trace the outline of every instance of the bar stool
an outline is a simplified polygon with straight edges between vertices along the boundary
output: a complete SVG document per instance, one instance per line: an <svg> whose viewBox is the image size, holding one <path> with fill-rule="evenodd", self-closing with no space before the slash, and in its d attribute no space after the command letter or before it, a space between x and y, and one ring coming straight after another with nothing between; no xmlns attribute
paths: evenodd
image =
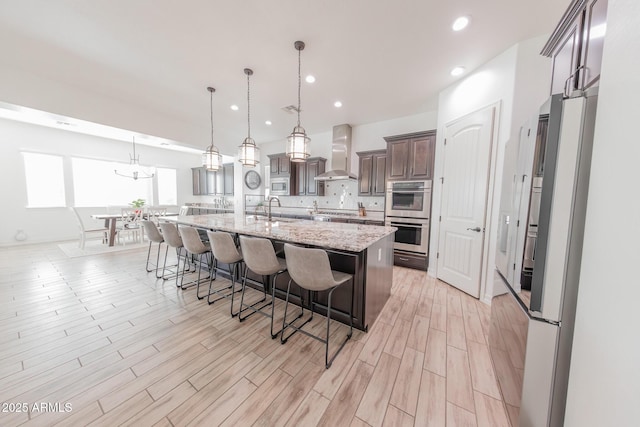
<svg viewBox="0 0 640 427"><path fill-rule="evenodd" d="M299 331L308 336L325 343L325 368L329 368L346 343L351 338L353 331L352 311L353 301L353 289L352 289L349 315L350 329L345 339L330 360L328 355L329 351L330 321L332 296L335 289L352 279L353 275L331 270L329 259L325 250L313 248L304 248L286 243L284 249L289 273L291 277L287 290L281 338L282 345L293 335ZM326 340L301 329L305 324L312 320L314 311L313 293L310 298L311 316L297 327L293 324L300 316L290 323L286 321L290 290L292 280L302 288L312 292L328 291L327 321ZM285 331L289 328L295 329L292 333L285 337Z"/></svg>
<svg viewBox="0 0 640 427"><path fill-rule="evenodd" d="M238 269L243 260L243 256L236 246L235 242L231 234L224 232L207 231L213 257L213 276L210 275L209 289L207 298L207 302L211 304L223 298L231 298L230 311L232 318L239 314L233 311L234 303L234 294L237 292L235 286ZM231 281L231 286L216 289L212 288L212 281L217 279L218 261L228 264ZM211 300L212 293L220 295L217 299ZM222 292L231 289L231 292Z"/></svg>
<svg viewBox="0 0 640 427"><path fill-rule="evenodd" d="M192 227L184 226L178 228L181 237L186 251L194 256L198 255L198 277L196 281L189 282L185 285L183 284L184 274L182 275L181 284L181 288L185 290L185 286L196 286L196 295L198 299L204 299L205 296L200 296L199 291L199 287L202 280L210 278L210 274L208 277L201 279L202 265L202 256L204 255L209 268L212 264L209 258L211 254L211 248L209 243L202 242L197 229Z"/></svg>
<svg viewBox="0 0 640 427"><path fill-rule="evenodd" d="M244 273L240 306L238 317L241 322L253 314L258 313L271 318L271 336L274 340L281 331L281 330L274 333L273 324L274 315L275 287L277 276L287 270L287 264L285 260L277 257L273 246L270 240L263 238L257 238L244 236L240 236L240 242L246 268ZM244 303L244 299L246 287L248 270L263 276L263 282L252 282L263 287L264 297L260 300L250 305ZM260 306L257 305L266 301L268 286L271 285L271 301ZM271 304L271 312L270 316L262 310ZM248 315L243 317L242 313L248 310L254 311Z"/></svg>
<svg viewBox="0 0 640 427"><path fill-rule="evenodd" d="M169 247L175 248L178 262L176 266L176 271L175 275L176 281L176 287L185 288L178 284L178 278L184 275L184 271L186 268L188 262L188 258L185 252L185 259L182 273L180 270L180 256L184 247L182 239L175 224L164 222L160 224L160 228L168 250ZM166 263L167 257L165 257L162 276L164 280L168 280L169 278L173 278L173 276L165 276Z"/></svg>
<svg viewBox="0 0 640 427"><path fill-rule="evenodd" d="M158 275L158 271L160 270L159 264L159 260L162 243L164 243L164 239L162 235L159 231L155 223L151 221L147 220L142 220L140 221L149 240L149 245L147 259L145 268L147 272L155 271L156 278L160 278L163 277ZM155 269L150 269L149 267L150 255L153 242L158 243L157 255L156 260ZM168 245L165 252L165 265L168 249Z"/></svg>

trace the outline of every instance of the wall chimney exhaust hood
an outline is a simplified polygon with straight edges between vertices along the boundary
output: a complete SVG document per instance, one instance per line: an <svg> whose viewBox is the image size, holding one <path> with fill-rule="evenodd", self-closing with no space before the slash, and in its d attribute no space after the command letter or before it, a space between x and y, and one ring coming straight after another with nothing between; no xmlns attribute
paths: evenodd
<svg viewBox="0 0 640 427"><path fill-rule="evenodd" d="M349 124L341 124L333 127L332 145L331 166L332 169L315 177L315 180L321 181L357 179L355 175L350 173L350 160L352 128Z"/></svg>

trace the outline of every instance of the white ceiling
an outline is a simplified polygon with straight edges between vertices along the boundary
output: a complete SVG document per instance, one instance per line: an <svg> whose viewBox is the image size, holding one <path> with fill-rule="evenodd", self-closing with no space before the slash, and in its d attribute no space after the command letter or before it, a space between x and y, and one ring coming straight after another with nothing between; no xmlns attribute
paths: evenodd
<svg viewBox="0 0 640 427"><path fill-rule="evenodd" d="M73 88L93 98L77 99L76 106L48 104L38 105L37 96L26 97L32 109L46 107L48 111L173 140L192 147L206 147L210 141L208 85L217 88L214 97L215 142L225 153L233 154L247 132L245 67L252 68L252 136L259 143L283 139L295 126L296 117L281 110L283 106L297 103L297 52L293 46L295 40L303 40L307 47L302 53L302 73L316 76L315 84L302 83L302 124L310 134L328 131L338 123L362 124L436 110L438 92L459 79L448 74L454 66L463 65L468 73L520 40L552 32L570 0L277 0L183 0L56 0L0 0L0 62ZM103 101L133 106L100 118L93 106ZM459 34L451 31L452 20L461 15L471 15L471 25ZM157 118L157 126L139 125L132 110ZM341 100L344 106L338 110L332 104ZM228 108L234 103L241 108L235 112Z"/></svg>

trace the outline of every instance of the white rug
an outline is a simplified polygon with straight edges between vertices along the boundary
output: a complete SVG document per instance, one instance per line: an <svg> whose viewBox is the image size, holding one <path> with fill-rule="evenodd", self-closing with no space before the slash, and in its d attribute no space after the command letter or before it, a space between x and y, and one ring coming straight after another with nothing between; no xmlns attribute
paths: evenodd
<svg viewBox="0 0 640 427"><path fill-rule="evenodd" d="M128 243L124 245L116 243L114 246L110 247L98 240L90 240L85 243L85 249L80 249L78 241L75 241L58 244L58 247L64 252L67 257L72 258L102 254L123 251L134 250L142 248L148 248L148 242L140 243Z"/></svg>

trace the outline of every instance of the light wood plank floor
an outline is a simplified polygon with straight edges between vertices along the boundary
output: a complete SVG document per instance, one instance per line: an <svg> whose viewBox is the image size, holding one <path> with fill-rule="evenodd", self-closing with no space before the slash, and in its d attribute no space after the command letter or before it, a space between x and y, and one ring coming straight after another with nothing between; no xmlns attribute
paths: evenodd
<svg viewBox="0 0 640 427"><path fill-rule="evenodd" d="M182 291L144 271L145 249L68 259L53 243L0 249L0 404L0 426L113 425L338 426L509 426L487 349L489 307L465 294L418 271L395 267L392 297L368 333L357 331L329 370L323 369L324 345L298 333L284 346L269 337L267 317L253 316L241 324L229 317L227 300L210 305L196 299L195 289ZM343 338L347 328L334 322L333 345ZM325 327L320 316L310 325L319 332ZM26 404L29 412L15 412ZM275 311L283 311L280 302Z"/></svg>

